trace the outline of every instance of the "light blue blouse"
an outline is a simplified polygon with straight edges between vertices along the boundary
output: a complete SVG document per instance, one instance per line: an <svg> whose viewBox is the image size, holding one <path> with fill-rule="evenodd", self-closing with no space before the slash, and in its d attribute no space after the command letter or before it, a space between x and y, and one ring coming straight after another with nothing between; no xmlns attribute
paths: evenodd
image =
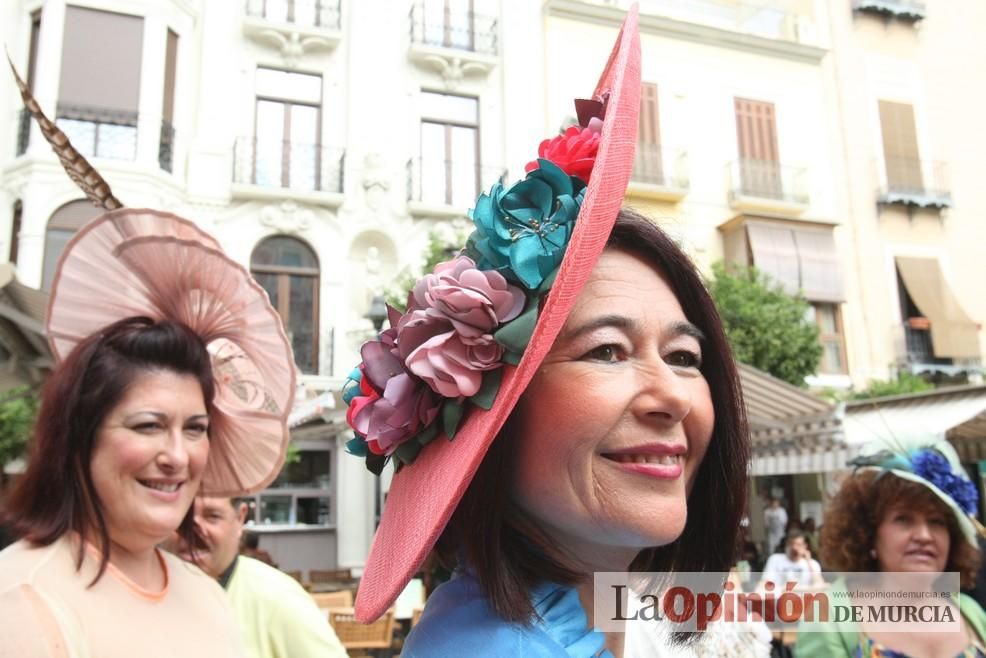
<svg viewBox="0 0 986 658"><path fill-rule="evenodd" d="M546 583L532 591L532 603L539 618L528 626L505 621L495 614L482 592L476 579L469 573L460 571L448 582L440 586L430 597L419 622L412 631L403 647L402 656L413 658L460 658L467 655L479 658L507 657L542 658L614 658L604 647L605 638L602 633L589 627L587 618L574 588Z"/></svg>

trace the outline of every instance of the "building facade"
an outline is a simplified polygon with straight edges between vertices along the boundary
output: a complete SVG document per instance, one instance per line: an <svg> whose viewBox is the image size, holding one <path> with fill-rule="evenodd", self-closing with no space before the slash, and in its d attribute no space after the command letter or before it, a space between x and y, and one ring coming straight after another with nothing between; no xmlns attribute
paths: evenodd
<svg viewBox="0 0 986 658"><path fill-rule="evenodd" d="M300 374L297 406L291 420L295 457L270 488L254 496L253 526L284 569L361 568L374 530L375 507L386 492L343 447L349 437L336 394L358 357L358 346L375 331L367 311L404 272L414 269L431 233L460 225L479 191L504 175L510 143L507 126L528 146L540 140L540 122L506 114L503 98L529 92L535 73L521 44L540 35L537 6L507 35L503 30L499 3L431 1L403 3L326 0L252 0L241 2L206 2L202 0L16 0L0 7L0 31L14 62L43 108L105 177L126 206L159 208L191 219L216 236L231 257L248 267L284 320ZM25 114L11 79L0 88L0 249L24 284L46 291L62 248L80 226L98 213L68 179L41 135ZM515 147L513 162L526 163Z"/></svg>
<svg viewBox="0 0 986 658"><path fill-rule="evenodd" d="M976 123L986 105L981 83L986 50L971 27L984 18L986 9L973 2L872 2L857 0L850 6L830 10L834 46L831 54L842 133L841 146L851 217L853 282L859 294L858 303L845 307L849 328L854 338L851 355L856 380L883 379L898 372L931 373L942 383L981 382L985 339L980 324L986 315L986 303L978 284L986 274L986 227L981 220L986 202L986 192L977 180L979 154L986 140Z"/></svg>
<svg viewBox="0 0 986 658"><path fill-rule="evenodd" d="M372 304L415 268L431 235L461 231L476 195L498 179L516 180L542 138L555 134L575 115L571 99L588 95L629 3L625 0L419 0L412 2L321 0L15 0L0 7L0 34L42 106L102 172L124 204L170 210L199 223L257 278L286 323L301 376L292 432L297 454L272 487L254 497L254 526L288 569L361 567L390 481L377 482L343 452L347 434L338 392L363 340L373 335ZM986 189L978 183L978 160L986 149L977 124L985 109L986 51L976 30L986 10L973 0L842 0L643 0L640 4L643 77L637 159L626 202L656 219L707 272L714 261L756 266L810 302L824 358L807 385L844 391L904 372L924 373L940 382L980 381L986 299L977 292L986 271ZM26 285L45 290L65 242L96 211L84 201L24 113L12 83L0 86L0 247ZM846 410L746 371L754 430L756 488L749 512L755 527L767 495L779 495L813 513L851 449L840 426Z"/></svg>

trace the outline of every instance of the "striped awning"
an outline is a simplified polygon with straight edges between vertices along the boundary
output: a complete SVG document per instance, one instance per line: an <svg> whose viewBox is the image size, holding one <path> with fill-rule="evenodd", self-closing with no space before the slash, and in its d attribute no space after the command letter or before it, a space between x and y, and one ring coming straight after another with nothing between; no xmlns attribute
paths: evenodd
<svg viewBox="0 0 986 658"><path fill-rule="evenodd" d="M942 388L927 392L847 403L844 422L846 441L851 445L858 445L877 440L890 441L899 436L927 435L929 439L948 440L953 444L963 462L974 462L986 459L986 385Z"/></svg>
<svg viewBox="0 0 986 658"><path fill-rule="evenodd" d="M44 377L53 367L53 360L45 334L44 317L48 298L46 293L24 285L17 280L15 267L9 263L2 263L0 267L0 391L23 385L39 386Z"/></svg>
<svg viewBox="0 0 986 658"><path fill-rule="evenodd" d="M750 426L752 449L751 475L773 475L832 471L844 468L846 463L856 453L846 445L842 432L839 409L831 403L748 365L739 364L739 373Z"/></svg>

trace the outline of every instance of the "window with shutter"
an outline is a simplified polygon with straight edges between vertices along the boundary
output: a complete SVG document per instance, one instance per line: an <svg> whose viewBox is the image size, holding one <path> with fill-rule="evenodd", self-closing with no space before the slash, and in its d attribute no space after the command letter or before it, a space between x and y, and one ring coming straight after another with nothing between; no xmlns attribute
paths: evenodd
<svg viewBox="0 0 986 658"><path fill-rule="evenodd" d="M58 124L82 155L132 160L136 157L138 109L144 21L141 17L68 5L66 9L57 112Z"/></svg>
<svg viewBox="0 0 986 658"><path fill-rule="evenodd" d="M844 336L840 304L813 302L810 307L810 313L819 329L819 342L823 349L821 360L818 367L818 372L828 374L844 374L848 372L846 357Z"/></svg>
<svg viewBox="0 0 986 658"><path fill-rule="evenodd" d="M890 192L909 194L922 194L924 190L916 132L913 107L909 104L879 100L879 108L887 181Z"/></svg>
<svg viewBox="0 0 986 658"><path fill-rule="evenodd" d="M638 139L633 179L640 182L661 185L665 183L663 161L661 148L657 85L653 83L643 83L641 87L640 108L638 123Z"/></svg>
<svg viewBox="0 0 986 658"><path fill-rule="evenodd" d="M739 172L741 191L745 195L769 198L783 198L783 193L777 141L775 118L775 109L773 103L739 98L734 98L739 156Z"/></svg>

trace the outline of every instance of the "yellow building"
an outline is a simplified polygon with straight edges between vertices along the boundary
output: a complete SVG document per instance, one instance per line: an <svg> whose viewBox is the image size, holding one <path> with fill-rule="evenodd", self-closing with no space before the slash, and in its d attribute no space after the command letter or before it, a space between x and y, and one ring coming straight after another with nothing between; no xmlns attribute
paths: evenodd
<svg viewBox="0 0 986 658"><path fill-rule="evenodd" d="M845 308L850 363L857 384L871 378L883 379L895 371L935 372L938 381L980 381L984 338L979 324L986 315L982 283L986 278L986 191L981 182L982 158L986 148L986 136L979 126L986 113L986 49L976 26L986 19L986 6L972 2L855 1L853 10L831 10L833 45L831 54L842 133L840 148L849 200L852 298Z"/></svg>
<svg viewBox="0 0 986 658"><path fill-rule="evenodd" d="M986 314L986 297L976 293L986 273L986 223L979 219L986 205L977 159L986 151L986 135L977 127L986 105L982 81L986 52L975 26L986 17L986 7L970 2L924 4L913 0L856 0L852 2L696 0L685 2L655 1L640 2L643 80L637 163L626 202L650 214L682 242L703 269L716 260L755 265L811 301L824 353L816 375L806 380L812 388L858 389L901 372L928 373L939 383L981 382L984 339L979 323ZM545 127L571 111L567 105L611 39L629 2L625 0L545 0Z"/></svg>
<svg viewBox="0 0 986 658"><path fill-rule="evenodd" d="M833 93L827 15L815 15L815 3L804 1L761 3L756 7L738 2L641 2L642 94L637 163L626 202L652 216L683 244L703 270L717 260L755 265L777 278L791 293L801 290L812 304L824 334L825 356L812 385L847 388L851 383L840 319L842 303L847 301L844 282L848 262L846 189L839 165L841 156L837 106ZM580 2L572 0L547 0L546 5L546 103L549 118L565 115L567 99L578 93L578 85L616 29L629 2Z"/></svg>
<svg viewBox="0 0 986 658"><path fill-rule="evenodd" d="M885 402L881 424L954 441L967 462L986 457L986 387L981 387L986 296L978 293L986 276L986 188L980 181L986 136L978 127L986 111L986 50L978 27L986 22L986 5L967 1L823 0L644 0L640 2L643 81L637 163L626 202L651 215L681 243L704 270L717 260L754 265L810 301L824 356L808 387L847 392L908 371L942 384L969 383L968 388ZM822 523L822 500L860 444L874 437L870 404L833 405L746 367L741 369L753 434L755 490L748 504L753 536L761 534L762 504L770 495L784 498L792 519L811 516ZM629 0L545 0L545 128L570 111L567 104L612 39Z"/></svg>

